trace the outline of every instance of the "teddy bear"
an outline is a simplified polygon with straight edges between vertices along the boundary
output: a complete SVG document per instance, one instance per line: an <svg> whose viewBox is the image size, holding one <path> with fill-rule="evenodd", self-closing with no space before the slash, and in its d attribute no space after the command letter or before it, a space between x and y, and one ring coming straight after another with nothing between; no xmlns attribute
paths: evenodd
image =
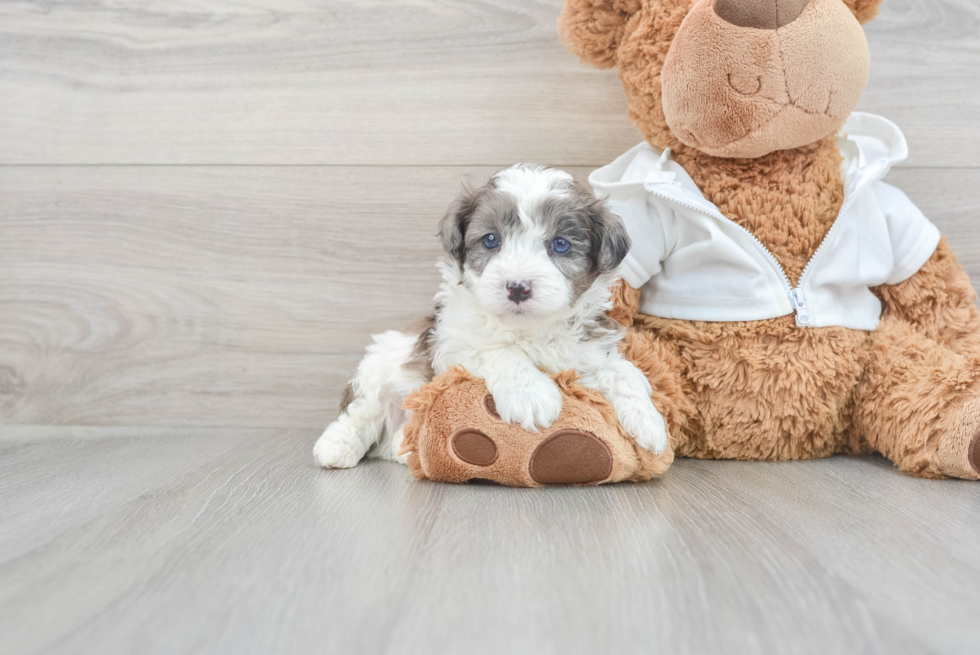
<svg viewBox="0 0 980 655"><path fill-rule="evenodd" d="M817 458L838 454L881 453L902 470L920 477L980 479L980 324L975 293L946 240L901 191L881 181L891 166L908 156L902 132L885 118L853 111L868 79L870 60L862 25L876 16L881 0L568 0L558 26L568 48L593 67L618 69L631 118L645 141L589 178L593 186L625 220L633 242L617 295L617 312L629 326L631 358L642 363L653 387L664 392L654 402L666 419L676 456L766 461Z"/></svg>
<svg viewBox="0 0 980 655"><path fill-rule="evenodd" d="M558 28L568 48L590 66L617 69L628 101L628 113L645 141L589 176L593 187L624 220L632 241L609 315L628 328L621 350L650 379L654 403L668 427L671 449L660 461L629 443L612 422L601 397L587 400L606 421L581 410L582 392L569 377L559 382L567 408L553 428L538 434L500 423L485 407L486 388L460 370L436 380L405 401L413 413L402 448L416 476L455 482L483 479L519 486L646 479L664 473L674 456L746 460L787 460L880 452L905 472L922 477L980 479L980 322L974 290L946 240L904 193L882 181L890 167L908 157L902 131L885 118L853 111L869 77L870 59L862 24L874 18L882 0L567 0ZM550 451L551 469L565 474L534 477L537 449L556 433L579 435ZM455 438L482 456L461 456Z"/></svg>

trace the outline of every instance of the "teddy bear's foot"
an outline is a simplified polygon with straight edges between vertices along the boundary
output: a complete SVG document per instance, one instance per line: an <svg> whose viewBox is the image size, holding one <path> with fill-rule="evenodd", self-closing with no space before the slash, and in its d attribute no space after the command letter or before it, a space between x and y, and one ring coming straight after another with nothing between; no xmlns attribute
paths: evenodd
<svg viewBox="0 0 980 655"><path fill-rule="evenodd" d="M624 481L645 481L663 473L674 459L669 445L661 457L640 448L617 422L614 408L600 392L577 382L574 372L559 373L553 379L562 396L562 411L554 426L546 432L529 431L503 420L498 405L484 383L461 368L454 368L438 376L405 400L404 409L411 412L400 451L405 455L411 472L418 478L457 483L478 480L518 487L538 487L548 485L585 485Z"/></svg>
<svg viewBox="0 0 980 655"><path fill-rule="evenodd" d="M531 456L529 466L530 477L539 484L583 484L604 481L611 475L613 467L613 457L607 444L591 433L573 429L566 429L555 432L537 446Z"/></svg>
<svg viewBox="0 0 980 655"><path fill-rule="evenodd" d="M957 424L943 435L938 444L935 454L937 468L944 476L980 480L980 397L966 403L959 414Z"/></svg>

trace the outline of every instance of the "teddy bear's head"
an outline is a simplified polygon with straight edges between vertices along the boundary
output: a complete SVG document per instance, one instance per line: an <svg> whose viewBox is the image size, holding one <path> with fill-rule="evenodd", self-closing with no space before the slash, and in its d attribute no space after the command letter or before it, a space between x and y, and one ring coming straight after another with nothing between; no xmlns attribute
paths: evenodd
<svg viewBox="0 0 980 655"><path fill-rule="evenodd" d="M559 25L569 49L590 64L603 68L617 66L629 101L630 116L652 146L677 149L686 146L717 157L756 158L771 152L805 146L839 130L855 106L867 82L870 62L867 42L860 24L873 18L882 0L568 0Z"/></svg>

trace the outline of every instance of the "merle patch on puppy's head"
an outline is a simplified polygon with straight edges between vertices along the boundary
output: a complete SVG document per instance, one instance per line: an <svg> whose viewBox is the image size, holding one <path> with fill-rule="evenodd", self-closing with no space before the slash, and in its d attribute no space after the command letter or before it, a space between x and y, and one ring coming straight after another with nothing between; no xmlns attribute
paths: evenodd
<svg viewBox="0 0 980 655"><path fill-rule="evenodd" d="M517 165L498 172L482 187L463 190L440 223L440 234L446 251L461 268L463 281L486 307L500 315L539 317L549 315L574 304L584 292L598 282L605 284L629 251L630 241L621 219L563 171L532 165Z"/></svg>

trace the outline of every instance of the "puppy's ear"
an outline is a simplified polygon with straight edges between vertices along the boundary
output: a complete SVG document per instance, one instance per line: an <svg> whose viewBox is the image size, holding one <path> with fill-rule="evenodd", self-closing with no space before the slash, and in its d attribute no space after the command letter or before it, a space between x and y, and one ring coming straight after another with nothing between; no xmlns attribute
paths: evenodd
<svg viewBox="0 0 980 655"><path fill-rule="evenodd" d="M595 259L599 273L606 273L611 272L617 268L629 252L631 245L631 241L624 224L620 217L611 212L603 200L596 200L589 204L589 213L591 224L593 250L596 254Z"/></svg>
<svg viewBox="0 0 980 655"><path fill-rule="evenodd" d="M464 184L462 191L452 203L439 224L439 233L445 250L462 268L465 258L465 239L467 226L478 203L482 189L472 189Z"/></svg>

